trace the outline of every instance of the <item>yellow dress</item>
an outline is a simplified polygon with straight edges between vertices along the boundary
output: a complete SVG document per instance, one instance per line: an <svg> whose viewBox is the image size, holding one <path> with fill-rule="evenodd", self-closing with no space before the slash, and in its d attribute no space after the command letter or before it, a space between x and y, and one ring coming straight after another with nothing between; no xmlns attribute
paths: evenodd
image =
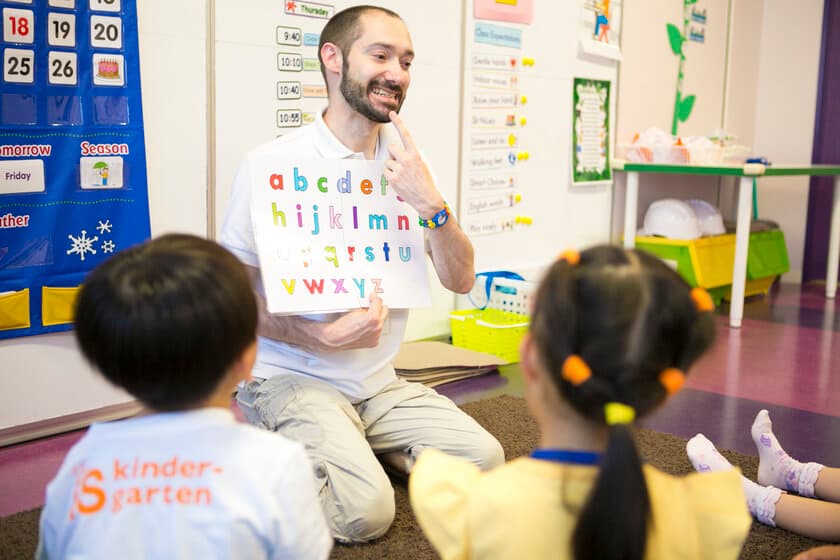
<svg viewBox="0 0 840 560"><path fill-rule="evenodd" d="M471 463L431 449L422 453L413 470L409 482L410 499L416 516L427 537L443 559L571 559L570 542L578 513L584 504L597 473L597 467L568 464L521 457L483 474ZM643 468L652 505L652 515L647 542L646 559L716 559L737 558L751 525L738 470L675 477L645 464Z"/></svg>

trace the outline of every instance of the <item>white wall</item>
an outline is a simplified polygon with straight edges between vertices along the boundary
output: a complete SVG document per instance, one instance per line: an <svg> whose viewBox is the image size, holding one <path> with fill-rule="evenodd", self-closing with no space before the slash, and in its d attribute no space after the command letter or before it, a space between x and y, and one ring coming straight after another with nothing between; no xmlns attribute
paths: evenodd
<svg viewBox="0 0 840 560"><path fill-rule="evenodd" d="M704 87L704 96L718 95L721 114L716 125L713 111L695 115L679 129L682 134L706 134L718 125L738 137L739 142L751 146L754 154L761 155L776 163L807 163L811 161L822 26L823 0L805 0L795 3L754 0L701 0L700 5L715 9L715 28L707 24L707 42L710 33L728 29L728 60L725 56L717 66L706 65L711 89L696 84L685 87L687 94ZM642 69L651 59L667 66L668 60L660 59L662 47L660 14L653 18L650 13L663 14L666 21L675 21L674 8L660 0L654 10L646 1L627 1L622 63L619 75L619 99L616 142L627 142L634 132L654 125L669 131L673 99L663 97L654 80L663 80L662 68L646 75ZM807 207L808 176L759 179L758 198L759 218L776 220L785 233L791 268L782 281L800 283ZM662 197L701 198L720 206L725 217L731 217L734 206L734 183L731 179L676 176L644 176L640 181L638 220L639 225L650 202ZM618 173L613 204L613 240L622 233L625 177ZM731 21L722 21L717 15L730 13ZM665 89L673 95L673 87L666 83ZM697 126L702 119L706 128Z"/></svg>
<svg viewBox="0 0 840 560"><path fill-rule="evenodd" d="M761 39L755 102L754 151L777 163L810 163L812 153L818 82L823 13L823 0L801 0L797 2L764 2L761 24ZM803 259L809 176L763 179L759 181L758 196L759 217L777 221L785 234L791 269L782 279L788 282L800 282Z"/></svg>
<svg viewBox="0 0 840 560"><path fill-rule="evenodd" d="M137 0L142 89L152 235L176 231L207 235L207 173L208 129L207 78L207 9L205 0Z"/></svg>
<svg viewBox="0 0 840 560"><path fill-rule="evenodd" d="M137 0L143 106L152 234L156 235L173 230L205 235L207 228L206 187L207 183L206 46L206 6L203 0ZM91 370L77 351L72 333L52 334L0 341L0 361L3 365L0 377L0 430L102 408L112 409L131 402L129 395L112 387Z"/></svg>

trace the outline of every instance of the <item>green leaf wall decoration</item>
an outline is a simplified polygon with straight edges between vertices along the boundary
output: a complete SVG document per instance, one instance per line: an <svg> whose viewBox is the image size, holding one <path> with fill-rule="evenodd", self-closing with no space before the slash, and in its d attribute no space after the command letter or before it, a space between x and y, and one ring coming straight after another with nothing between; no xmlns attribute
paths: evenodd
<svg viewBox="0 0 840 560"><path fill-rule="evenodd" d="M673 54L679 57L678 75L672 120L671 134L677 137L679 122L686 122L692 111L696 98L693 94L683 97L682 90L682 84L684 76L684 66L686 59L683 49L688 35L689 7L698 0L683 0L683 30L671 23L667 23L666 27L669 43Z"/></svg>

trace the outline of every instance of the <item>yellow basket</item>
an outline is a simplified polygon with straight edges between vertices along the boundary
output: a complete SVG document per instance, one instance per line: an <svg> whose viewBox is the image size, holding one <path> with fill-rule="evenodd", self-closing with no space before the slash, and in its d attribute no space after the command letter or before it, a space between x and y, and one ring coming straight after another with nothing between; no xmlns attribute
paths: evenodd
<svg viewBox="0 0 840 560"><path fill-rule="evenodd" d="M529 319L527 315L503 311L496 309L488 308L483 310L477 309L458 310L450 313L450 323L452 334L452 344L456 346L487 353L497 356L510 363L519 361L519 345L522 338L528 329Z"/></svg>

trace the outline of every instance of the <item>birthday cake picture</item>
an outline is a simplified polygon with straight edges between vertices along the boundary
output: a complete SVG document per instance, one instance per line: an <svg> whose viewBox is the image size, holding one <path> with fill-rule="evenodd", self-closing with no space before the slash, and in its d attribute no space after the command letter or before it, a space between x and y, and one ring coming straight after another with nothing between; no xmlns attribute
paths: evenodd
<svg viewBox="0 0 840 560"><path fill-rule="evenodd" d="M115 54L95 53L92 60L93 66L93 81L95 85L118 87L124 86L125 80L125 61L122 55Z"/></svg>
<svg viewBox="0 0 840 560"><path fill-rule="evenodd" d="M119 61L115 59L101 59L96 62L96 76L105 79L112 79L121 80Z"/></svg>

